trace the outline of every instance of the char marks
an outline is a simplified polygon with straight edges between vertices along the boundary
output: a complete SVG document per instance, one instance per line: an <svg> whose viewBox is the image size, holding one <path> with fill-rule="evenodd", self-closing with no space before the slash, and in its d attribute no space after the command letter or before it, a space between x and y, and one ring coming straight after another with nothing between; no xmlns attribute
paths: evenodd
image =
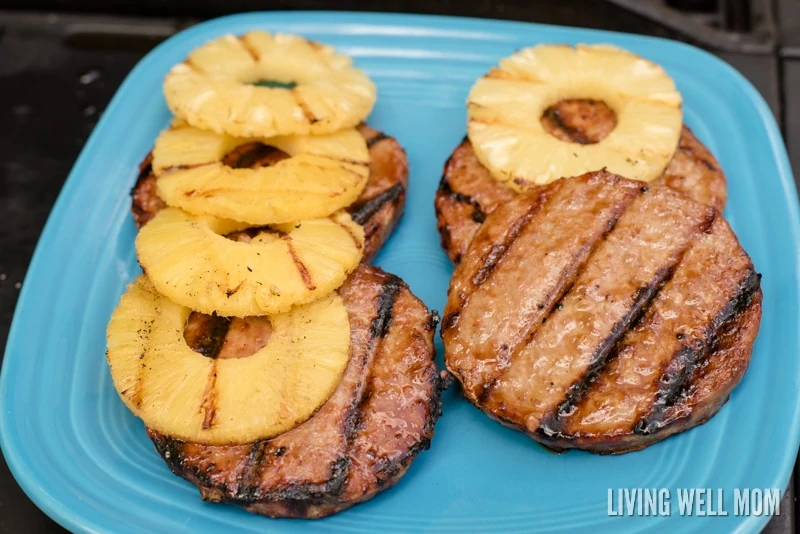
<svg viewBox="0 0 800 534"><path fill-rule="evenodd" d="M353 242L355 247L359 250L363 248L363 244L359 238L352 230L349 226L333 219L331 220L337 223L350 237Z"/></svg>
<svg viewBox="0 0 800 534"><path fill-rule="evenodd" d="M255 63L258 63L260 60L260 54L259 50L255 47L250 45L247 39L244 39L243 36L237 36L236 38L238 42L242 47L250 56Z"/></svg>
<svg viewBox="0 0 800 534"><path fill-rule="evenodd" d="M561 115L560 110L554 106L549 108L545 111L544 118L552 123L554 127L562 131L566 137L570 139L570 141L579 144L590 144L597 141L595 141L589 138L583 131L568 124Z"/></svg>
<svg viewBox="0 0 800 534"><path fill-rule="evenodd" d="M400 279L375 268L361 265L357 268L339 291L347 309L351 328L351 356L339 387L311 419L280 436L250 444L223 446L210 446L184 442L148 431L159 453L175 473L199 486L203 499L236 503L254 512L275 517L323 517L367 499L377 492L390 486L402 475L416 454L428 447L440 409L440 389L443 384L433 361L432 316Z"/></svg>
<svg viewBox="0 0 800 534"><path fill-rule="evenodd" d="M619 452L647 445L636 437L657 432L681 418L691 426L703 421L673 407L682 401L726 325L746 315L750 320L744 340L755 330L761 309L753 311L753 302L760 302L759 277L725 221L715 209L690 201L662 186L649 187L602 172L560 181L519 196L496 209L475 236L451 283L442 331L447 367L462 384L465 395L492 417L525 432L552 448L580 447L599 452ZM730 390L743 373L740 365L726 383L719 371L714 379ZM703 407L715 406L706 419L722 404L708 401ZM531 220L523 222L531 209Z"/></svg>
<svg viewBox="0 0 800 534"><path fill-rule="evenodd" d="M209 358L216 358L219 354L222 347L231 324L231 319L227 317L222 317L215 314L209 315L193 311L186 324L184 331L184 337L189 347L193 350Z"/></svg>
<svg viewBox="0 0 800 534"><path fill-rule="evenodd" d="M295 88L289 90L298 105L301 109L305 118L309 124L314 124L320 120L320 119L316 117L311 109L303 98L299 91Z"/></svg>
<svg viewBox="0 0 800 534"><path fill-rule="evenodd" d="M370 148L374 145L383 140L390 138L386 134L382 132L378 132L378 133L372 136L366 140L367 147Z"/></svg>
<svg viewBox="0 0 800 534"><path fill-rule="evenodd" d="M548 188L527 193L498 208L492 216L497 224L482 228L473 241L470 252L457 267L451 286L443 327L450 370L460 377L471 399L485 394L483 389L533 337L545 324L553 308L574 283L584 263L626 208L640 192L638 187L607 187L601 182L590 183L586 188L564 180ZM491 317L495 327L491 332L482 332L484 317ZM586 229L583 233L571 231L574 226ZM536 272L536 282L531 284L531 274ZM556 211L560 217L551 217Z"/></svg>
<svg viewBox="0 0 800 534"><path fill-rule="evenodd" d="M393 275L387 275L387 279L383 285L378 300L377 312L371 323L370 330L371 339L382 338L386 336L392 323L394 305L399 292L404 286L403 282L397 277Z"/></svg>
<svg viewBox="0 0 800 534"><path fill-rule="evenodd" d="M493 391L493 398L505 399L508 409L496 408L506 417L524 421L526 430L535 431L544 422L569 412L572 406L571 397L577 398L585 388L585 381L600 370L614 347L666 281L706 221L706 208L698 204L686 203L672 196L650 192L639 194L618 218L616 224L605 224L605 232L592 240L592 251L572 285L547 320L515 355ZM535 279L527 278L525 284L535 283Z"/></svg>
<svg viewBox="0 0 800 534"><path fill-rule="evenodd" d="M482 220L475 222L481 222L485 220L486 214L478 201L471 196L453 190L446 175L443 175L441 179L438 190L439 193L448 197L458 203L467 205L473 208L472 217L474 221L477 218Z"/></svg>
<svg viewBox="0 0 800 534"><path fill-rule="evenodd" d="M236 169L266 167L274 165L279 162L290 157L287 153L275 147L258 142L253 142L237 147L222 159L222 163Z"/></svg>
<svg viewBox="0 0 800 534"><path fill-rule="evenodd" d="M693 366L708 355L722 323L731 319L733 303L748 301L758 289L758 278L747 255L738 246L735 237L721 217L715 217L709 222L707 218L697 229L696 237L671 279L658 294L638 324L627 333L602 374L592 381L584 398L576 404L572 413L562 421L565 436L578 436L586 443L592 442L600 445L619 432L631 433L638 429L640 434L647 428L654 429L645 419L661 420L660 414L671 405L690 380Z"/></svg>
<svg viewBox="0 0 800 534"><path fill-rule="evenodd" d="M486 217L500 205L517 195L510 188L493 178L486 167L479 163L470 142L466 140L453 151L445 166L442 179L435 197L437 224L443 247L452 261L458 263L466 251L471 240ZM693 199L722 211L726 200L726 180L721 168L707 148L684 126L681 134L680 143L664 173L653 184L663 184L688 196ZM571 128L578 131L585 138L596 142L606 136L614 126L613 113L596 102L584 101L562 101L557 105L559 117ZM546 113L542 120L543 127L565 143L575 141L569 133L549 119ZM473 201L480 206L480 211L473 211Z"/></svg>
<svg viewBox="0 0 800 534"><path fill-rule="evenodd" d="M217 414L217 397L218 393L216 388L217 370L217 361L215 358L210 367L207 385L203 395L203 399L201 407L201 411L204 415L202 426L203 430L208 430L212 428L215 422Z"/></svg>
<svg viewBox="0 0 800 534"><path fill-rule="evenodd" d="M404 192L405 188L402 183L398 183L383 191L373 198L358 203L351 206L348 210L353 220L364 227L385 205L396 202Z"/></svg>
<svg viewBox="0 0 800 534"><path fill-rule="evenodd" d="M510 248L517 239L522 231L530 222L541 207L546 198L540 194L525 213L514 222L505 237L502 244L492 246L488 253L485 257L481 266L472 278L472 283L475 289L485 282L496 268Z"/></svg>
<svg viewBox="0 0 800 534"><path fill-rule="evenodd" d="M708 353L715 341L720 337L720 333L736 316L741 314L750 307L753 297L760 289L760 276L753 269L748 269L735 294L703 330L704 336L688 346L683 347L672 360L660 379L661 386L649 413L638 422L634 429L636 433L649 434L661 429L665 423L666 410L675 404L687 387L696 367Z"/></svg>
<svg viewBox="0 0 800 534"><path fill-rule="evenodd" d="M316 286L309 271L298 255L292 243L291 237L287 234L285 234L280 237L286 242L288 250L297 269L307 289L311 290L315 290Z"/></svg>

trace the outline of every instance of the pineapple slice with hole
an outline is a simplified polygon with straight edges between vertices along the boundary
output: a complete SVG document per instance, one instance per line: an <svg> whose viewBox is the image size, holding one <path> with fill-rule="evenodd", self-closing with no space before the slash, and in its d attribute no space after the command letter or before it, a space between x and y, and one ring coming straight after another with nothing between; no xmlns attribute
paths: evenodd
<svg viewBox="0 0 800 534"><path fill-rule="evenodd" d="M315 135L332 133L341 129L354 127L369 115L376 99L376 88L364 72L352 66L351 58L335 53L333 48L292 35L272 34L262 31L252 31L240 37L228 35L207 43L194 50L184 62L174 66L164 81L164 93L168 106L176 116L199 128L241 137L271 137L279 135Z"/></svg>
<svg viewBox="0 0 800 534"><path fill-rule="evenodd" d="M125 403L148 427L173 437L194 442L221 445L250 442L283 433L307 420L331 395L340 381L349 357L350 333L348 316L340 295L333 293L315 302L269 317L272 330L267 344L247 357L225 359L208 357L191 349L184 338L184 329L191 310L171 301L157 292L146 276L140 276L127 290L113 314L107 330L107 357L115 387Z"/></svg>
<svg viewBox="0 0 800 534"><path fill-rule="evenodd" d="M496 179L518 191L554 180L604 168L631 179L650 181L660 176L676 150L682 127L681 97L669 75L658 65L622 49L607 45L586 46L541 45L522 50L505 59L474 85L468 98L468 135L478 158ZM607 137L594 144L577 144L559 140L545 131L540 119L547 108L564 99L590 99L604 101L617 115L617 125Z"/></svg>
<svg viewBox="0 0 800 534"><path fill-rule="evenodd" d="M330 217L274 226L269 229L254 229L255 237L251 239L227 239L226 235L243 230L242 225L228 220L192 215L177 208L165 208L141 229L136 239L136 250L140 263L157 290L179 304L203 313L237 317L268 315L287 311L293 306L308 303L323 297L338 288L361 260L364 243L363 228L354 222L346 212L338 212Z"/></svg>
<svg viewBox="0 0 800 534"><path fill-rule="evenodd" d="M319 136L281 136L260 140L238 138L192 127L177 120L174 125L160 134L153 149L153 170L157 177L158 195L169 205L179 207L191 213L238 220L255 225L264 225L325 217L352 204L365 188L369 173L369 153L363 136L355 128ZM225 162L227 156L237 148L255 141L263 143L264 149L277 152L276 162L270 166L255 168L237 168Z"/></svg>

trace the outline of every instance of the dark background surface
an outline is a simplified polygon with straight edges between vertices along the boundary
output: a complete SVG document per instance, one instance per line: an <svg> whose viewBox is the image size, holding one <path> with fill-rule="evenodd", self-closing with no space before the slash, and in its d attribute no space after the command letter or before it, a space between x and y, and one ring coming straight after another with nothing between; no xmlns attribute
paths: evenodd
<svg viewBox="0 0 800 534"><path fill-rule="evenodd" d="M347 0L335 3L314 0L218 1L168 2L155 0L106 2L94 1L4 1L0 17L0 211L4 220L0 227L0 346L4 347L15 304L33 249L59 190L80 150L114 92L127 73L150 48L179 29L204 19L236 11L280 9L338 9L429 13L529 21L615 30L674 38L702 43L745 74L766 98L784 132L795 170L800 167L800 100L795 96L800 90L800 0L774 0L765 3L773 19L758 18L752 25L769 29L769 44L756 52L730 49L723 51L681 29L673 29L600 0L516 1L387 0L379 5ZM63 531L28 500L11 476L0 455L0 533L42 533ZM792 483L781 506L782 515L771 522L767 532L795 533L795 491Z"/></svg>

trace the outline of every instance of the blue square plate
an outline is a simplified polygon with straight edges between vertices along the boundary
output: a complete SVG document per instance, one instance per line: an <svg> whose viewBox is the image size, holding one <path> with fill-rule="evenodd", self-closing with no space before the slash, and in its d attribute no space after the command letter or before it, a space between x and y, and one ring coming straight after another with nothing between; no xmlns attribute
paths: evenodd
<svg viewBox="0 0 800 534"><path fill-rule="evenodd" d="M763 100L741 75L713 56L687 45L648 37L519 23L424 16L344 13L264 13L232 16L197 25L157 47L132 71L115 96L76 163L48 221L27 276L10 332L0 385L0 442L11 469L24 490L45 512L70 529L95 532L300 531L310 527L351 531L545 531L598 532L613 528L621 532L674 528L698 532L757 531L769 518L733 516L733 488L785 488L798 447L800 348L798 336L798 204L786 153L774 121ZM379 86L379 99L369 123L397 137L409 153L412 183L405 217L376 263L404 278L429 307L442 310L452 268L439 246L432 202L444 161L465 134L465 98L472 83L500 58L521 47L541 43L611 42L665 65L685 98L685 121L719 159L729 178L728 219L763 277L764 313L750 370L719 414L707 424L639 452L610 458L575 452L553 455L520 434L494 423L450 390L430 451L422 453L399 485L369 502L319 522L265 519L232 507L202 503L195 488L171 474L146 437L142 423L128 412L114 391L104 356L106 323L126 284L138 274L128 195L138 164L170 117L160 90L164 74L193 48L224 33L239 33L256 28L297 33L329 43L355 58ZM614 518L607 515L607 488L699 488L724 488L728 517L670 517Z"/></svg>

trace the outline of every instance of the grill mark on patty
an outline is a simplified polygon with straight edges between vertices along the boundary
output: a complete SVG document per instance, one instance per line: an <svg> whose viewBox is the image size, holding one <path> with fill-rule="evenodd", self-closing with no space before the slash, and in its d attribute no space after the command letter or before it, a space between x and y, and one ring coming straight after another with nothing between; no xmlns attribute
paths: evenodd
<svg viewBox="0 0 800 534"><path fill-rule="evenodd" d="M645 435L657 432L666 424L664 419L666 410L678 401L683 393L691 386L691 379L695 369L708 354L709 350L714 344L721 330L738 315L742 313L750 306L752 298L759 289L761 276L751 268L742 280L736 293L705 328L703 339L695 341L692 345L683 347L675 353L673 359L666 367L659 382L659 390L650 411L633 428L634 434Z"/></svg>
<svg viewBox="0 0 800 534"><path fill-rule="evenodd" d="M218 355L223 345L226 336L230 327L231 319L227 317L216 316L216 313L209 315L193 311L188 320L184 329L184 337L188 346L193 350L209 358L215 359Z"/></svg>
<svg viewBox="0 0 800 534"><path fill-rule="evenodd" d="M575 283L581 275L598 247L616 227L617 223L622 215L638 195L634 193L621 202L606 223L606 229L597 239L584 243L575 253L572 257L572 261L565 270L561 272L558 280L542 301L536 306L544 311L540 318L535 316L528 325L521 343L517 343L510 351L507 344L501 346L501 351L497 356L498 362L496 370L492 372L477 397L478 403L485 403L503 375L514 356L527 347L534 339L541 326L546 323L554 311L561 309L563 300L571 293ZM644 188L640 188L638 192L642 194L648 191Z"/></svg>
<svg viewBox="0 0 800 534"><path fill-rule="evenodd" d="M579 379L565 389L564 399L555 407L544 413L537 424L538 428L530 428L529 431L549 437L560 432L564 422L562 418L569 416L591 384L602 371L623 337L644 315L658 293L669 280L698 236L708 231L716 218L716 211L710 208L698 215L697 222L682 232L683 244L663 260L666 264L653 266L651 280L641 280L645 283L634 290L626 310L611 327L607 335L589 354L588 362ZM649 192L646 187L636 189L637 193L617 215L609 220L605 231L601 236L585 246L591 246L591 251L559 298L557 302L539 304L537 308L545 310L540 320L531 325L526 337L509 352L507 345L501 346L496 356L497 370L490 374L483 392L479 388L476 400L480 406L490 400L491 394L511 367L509 363L532 343L548 319L560 310L564 301L573 293L578 280L585 277L599 244L605 241L618 227L617 223L624 212L634 199ZM496 417L503 419L503 410L491 412ZM617 249L607 249L605 255ZM637 211L632 217L640 216Z"/></svg>
<svg viewBox="0 0 800 534"><path fill-rule="evenodd" d="M505 255L531 220L541 209L547 199L545 195L540 195L525 213L515 221L505 236L504 242L500 245L494 245L484 259L483 264L471 279L474 286L473 292L477 290L491 275L495 270Z"/></svg>
<svg viewBox="0 0 800 534"><path fill-rule="evenodd" d="M328 498L341 494L345 483L350 460L346 457L341 457L331 463L331 476L322 484L300 483L292 484L274 492L264 494L260 491L256 491L255 496L249 500L253 501L265 498L274 501L281 502L286 506L294 510L297 517L307 509L315 504L318 499Z"/></svg>
<svg viewBox="0 0 800 534"><path fill-rule="evenodd" d="M388 275L376 300L376 313L370 324L368 346L373 349L373 354L378 352L381 340L388 334L393 318L395 304L399 294L403 287L403 281L393 275ZM354 433L362 416L363 408L369 401L373 393L373 372L368 372L365 378L365 384L362 396L353 415L353 431Z"/></svg>
<svg viewBox="0 0 800 534"><path fill-rule="evenodd" d="M264 460L270 447L270 442L266 440L254 442L247 457L245 464L241 472L241 482L236 491L236 498L244 500L254 500L258 498L259 490L259 479L263 468Z"/></svg>
<svg viewBox="0 0 800 534"><path fill-rule="evenodd" d="M391 324L395 303L404 286L403 281L393 275L387 275L385 280L375 301L375 314L370 322L369 334L362 359L363 368L361 380L363 387L361 394L355 397L352 405L348 408L339 431L344 437L346 444L343 454L331 463L331 474L323 485L297 484L282 489L270 496L286 502L292 501L292 506L299 506L315 495L338 495L343 491L349 469L352 441L358 429L364 407L372 394L372 373L369 368L369 364L380 349L380 342L387 334ZM255 488L249 490L248 499L253 500L264 497L257 493L257 487L262 471L270 463L263 460L271 456L263 453L256 457L248 468L248 479ZM264 450L269 448L269 441L261 442Z"/></svg>
<svg viewBox="0 0 800 534"><path fill-rule="evenodd" d="M285 234L280 237L286 242L288 250L299 273L307 289L315 291L316 287L311 275L304 263L300 259L292 243L291 237L287 234Z"/></svg>
<svg viewBox="0 0 800 534"><path fill-rule="evenodd" d="M506 353L504 361L499 365L500 369L494 373L478 398L479 402L486 402L492 391L499 381L513 357L532 343L541 326L546 323L555 311L562 309L564 299L572 292L575 282L580 278L598 247L614 230L620 218L635 197L631 197L607 222L606 230L598 239L584 244L573 257L574 261L563 274L539 307L546 310L540 320L532 322L523 341L514 348L513 353ZM570 388L588 387L588 379L599 370L614 346L627 330L643 314L643 308L632 314L639 304L642 296L646 296L652 285L662 278L660 289L673 271L664 274L661 269L649 284L640 288L634 296L633 303L627 314L613 327L611 333L598 348L593 356L586 379L579 384L575 384ZM647 298L646 304L650 302L657 292L657 288ZM574 399L568 392L567 399L578 400L577 391ZM641 188L639 193L646 193L647 189ZM594 365L598 368L593 370ZM557 413L561 412L560 407Z"/></svg>
<svg viewBox="0 0 800 534"><path fill-rule="evenodd" d="M223 164L235 169L266 167L274 165L283 160L290 158L289 154L275 147L259 142L252 142L238 147L223 157L221 161Z"/></svg>
<svg viewBox="0 0 800 534"><path fill-rule="evenodd" d="M378 132L377 134L366 141L367 148L372 148L374 145L383 140L389 138L386 134L382 132Z"/></svg>
<svg viewBox="0 0 800 534"><path fill-rule="evenodd" d="M354 454L355 438L361 426L366 407L374 393L374 383L375 375L370 365L380 351L383 340L387 335L393 319L394 309L398 297L404 286L401 279L391 274L387 274L376 299L376 311L370 323L364 358L365 371L360 383L363 387L361 394L349 411L343 431L346 442L345 451L343 458L346 463L346 469L341 481L337 494L343 493L349 474L350 460Z"/></svg>
<svg viewBox="0 0 800 534"><path fill-rule="evenodd" d="M441 392L444 387L446 373L439 374L435 367L428 367L423 381L433 383L432 393L425 405L426 411L425 426L418 441L405 450L398 456L382 454L369 456L373 463L366 468L374 477L378 488L383 488L395 482L405 471L408 466L418 453L429 448L433 427L441 414ZM375 359L382 350L382 346L391 326L394 309L405 286L401 279L389 274L378 298L378 312L373 321L370 330L370 338L376 342ZM373 367L366 376L364 393L358 405L357 414L354 419L353 432L348 438L348 459L358 456L358 433L365 429L363 418L374 395L382 392L375 389L375 381L378 374ZM415 340L407 346L413 346L426 343L424 336L417 331L412 331L409 335ZM438 316L432 315L425 327L438 321ZM347 498L353 497L351 488L345 484ZM355 499L361 494L361 490L357 488ZM383 323L385 327L376 327L377 323Z"/></svg>
<svg viewBox="0 0 800 534"><path fill-rule="evenodd" d="M201 410L204 415L202 426L203 430L208 430L212 428L215 422L217 410L217 391L216 387L217 369L217 360L214 358L210 369L206 388L204 392Z"/></svg>
<svg viewBox="0 0 800 534"><path fill-rule="evenodd" d="M610 333L595 350L588 366L582 377L567 389L565 399L554 412L544 417L538 431L547 436L556 435L562 431L563 419L569 416L597 376L601 373L619 342L624 336L644 315L656 295L672 275L680 262L680 259L672 265L663 267L658 270L652 280L646 285L639 288L634 295L632 304L625 314L612 328Z"/></svg>
<svg viewBox="0 0 800 534"><path fill-rule="evenodd" d="M568 388L564 400L553 413L546 415L543 419L539 431L549 437L563 432L566 419L570 416L587 393L593 383L606 367L609 361L616 357L619 349L619 344L626 334L641 321L655 301L655 297L671 279L695 243L693 239L689 239L676 256L675 261L660 268L648 284L639 288L634 296L632 306L620 320L613 327L610 334L596 350L586 371L582 377ZM694 236L707 232L716 219L717 211L709 208L694 232ZM642 193L647 192L648 188L642 187ZM610 226L609 233L613 230L614 226Z"/></svg>
<svg viewBox="0 0 800 534"><path fill-rule="evenodd" d="M403 281L394 275L388 275L386 281L383 285L378 300L377 313L371 323L369 332L371 339L384 338L387 334L392 323L394 306L399 293L403 288Z"/></svg>
<svg viewBox="0 0 800 534"><path fill-rule="evenodd" d="M545 118L553 123L556 127L564 132L570 139L573 142L584 145L594 143L594 141L590 138L581 130L570 125L562 118L560 110L555 106L554 106L547 109L544 115Z"/></svg>
<svg viewBox="0 0 800 534"><path fill-rule="evenodd" d="M398 183L387 189L372 198L354 205L347 209L353 220L360 225L364 226L386 205L397 201L405 189L402 183Z"/></svg>
<svg viewBox="0 0 800 534"><path fill-rule="evenodd" d="M359 280L342 289L343 297L353 308L348 307L348 313L355 313L351 326L356 337L354 342L346 396L338 399L334 419L328 418L333 414L317 414L334 427L339 444L334 455L324 462L325 470L311 479L301 471L295 478L294 463L304 461L300 453L306 442L290 434L252 444L215 447L188 443L148 430L148 434L171 470L199 487L204 500L231 502L243 506L250 511L270 515L298 517L321 517L360 502L396 480L419 451L428 447L434 424L440 412L440 394L444 379L429 362L430 368L420 380L434 386L426 406L430 407L419 439L391 461L369 460L366 492L354 496L346 492L352 452L349 445L356 436L355 416L367 383L380 380L388 369L381 371L371 366L370 358L382 357L392 359L408 357L382 345L384 339L370 334L379 334L381 329L371 329L370 324L389 323L388 314L401 321L399 314L413 313L413 336L418 336L421 331L429 332L430 316L423 322L416 302L410 310L398 300L404 295L409 295L407 286L395 287L397 279L374 268L360 267L353 275ZM393 320L394 328L386 332L385 336L405 336L407 331ZM391 293L395 293L393 307L385 304ZM321 447L321 443L312 443L313 448ZM403 347L412 347L405 342L401 342ZM370 405L373 417L377 413ZM429 344L429 336L423 336Z"/></svg>
<svg viewBox="0 0 800 534"><path fill-rule="evenodd" d="M486 213L478 201L471 196L453 190L451 185L446 175L443 175L440 181L438 191L442 194L447 196L458 203L467 205L472 207L473 211L471 215L472 220L481 224L485 219L487 215ZM444 167L447 168L447 163Z"/></svg>

